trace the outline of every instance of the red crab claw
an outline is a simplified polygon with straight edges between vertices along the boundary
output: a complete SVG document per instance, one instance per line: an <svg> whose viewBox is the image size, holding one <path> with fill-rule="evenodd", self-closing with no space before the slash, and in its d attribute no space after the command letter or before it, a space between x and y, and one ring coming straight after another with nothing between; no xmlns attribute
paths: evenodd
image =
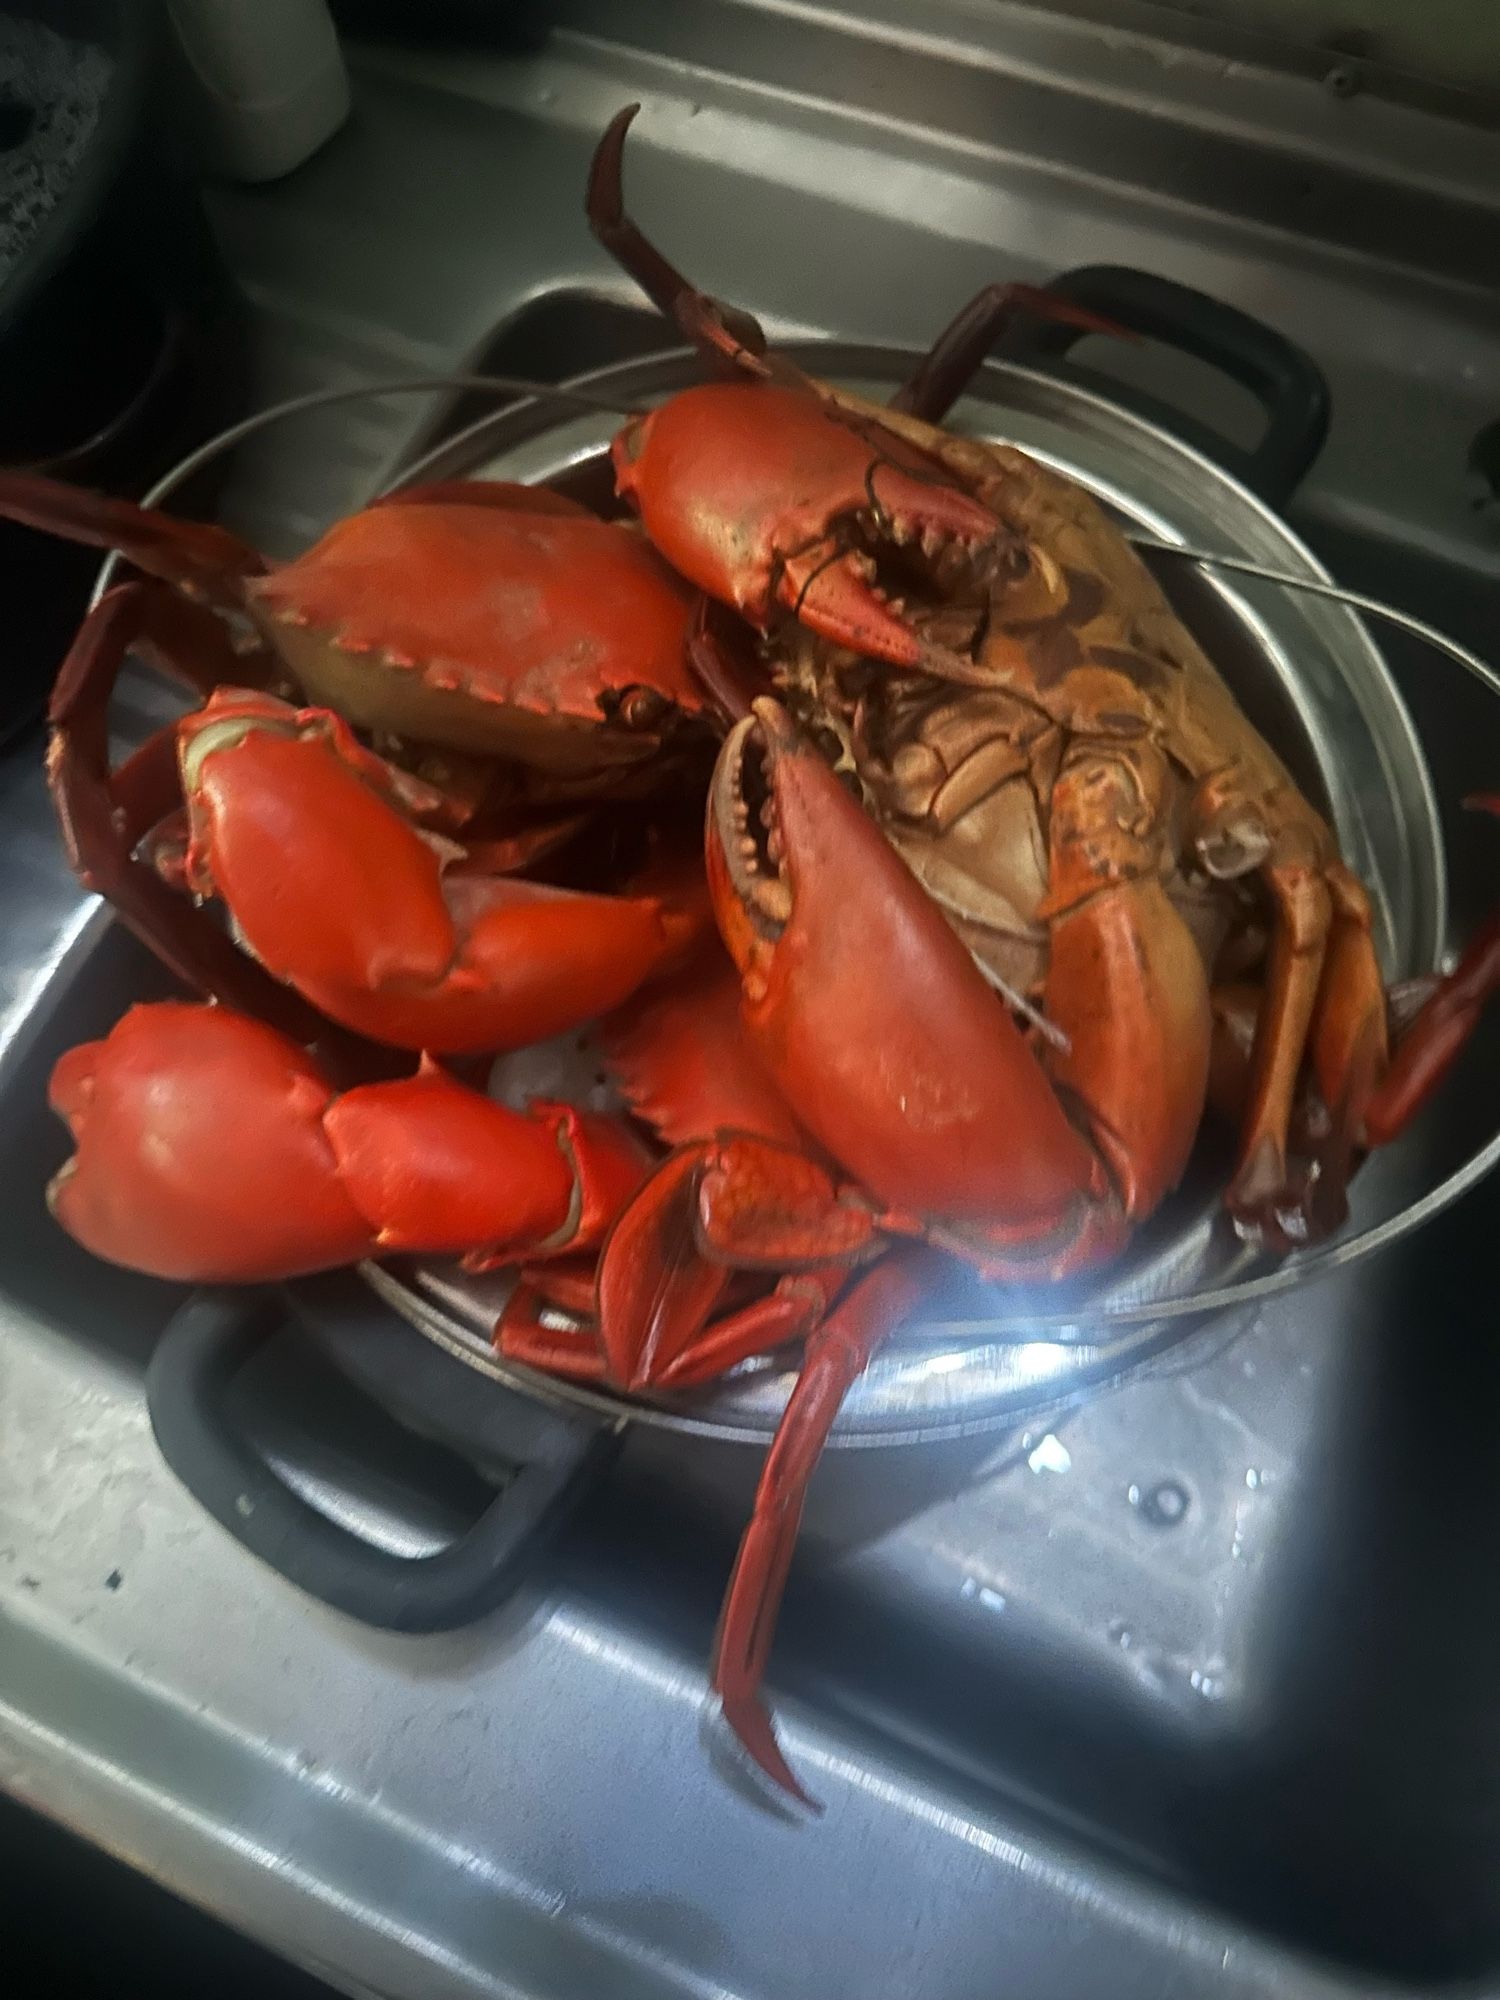
<svg viewBox="0 0 1500 2000"><path fill-rule="evenodd" d="M405 779L357 744L340 718L324 710L296 710L268 696L223 689L179 726L179 767L191 825L186 871L190 887L225 901L242 938L259 961L334 1020L394 1046L456 1054L519 1047L565 1031L614 1006L674 959L697 927L697 912L656 898L583 895L445 866L463 853L416 829L403 809Z"/></svg>
<svg viewBox="0 0 1500 2000"><path fill-rule="evenodd" d="M615 1122L544 1103L519 1114L456 1082L429 1061L411 1078L336 1091L316 1061L277 1030L228 1009L170 1001L131 1009L105 1040L77 1047L58 1060L51 1079L51 1105L71 1128L77 1149L48 1189L52 1213L74 1238L99 1257L161 1277L188 1282L238 1282L284 1278L387 1253L459 1254L477 1263L582 1250L596 1242L645 1173L644 1153Z"/></svg>
<svg viewBox="0 0 1500 2000"><path fill-rule="evenodd" d="M612 120L594 151L585 206L595 237L711 363L739 378L686 391L623 428L613 448L618 490L634 499L651 539L678 571L764 629L775 612L789 613L830 642L900 666L968 680L973 669L948 649L919 635L877 585L874 557L916 542L929 563L951 548L982 557L999 534L996 519L918 447L899 438L870 411L857 411L772 348L754 317L694 287L648 238L626 211L622 181L624 142L639 105L628 105ZM1023 286L987 288L940 338L895 407L908 411L956 394L1017 306L1092 332L1122 330L1066 300Z"/></svg>
<svg viewBox="0 0 1500 2000"><path fill-rule="evenodd" d="M996 516L874 425L858 429L834 416L813 391L765 383L733 382L691 387L625 426L613 448L618 490L636 504L650 540L680 573L764 629L780 609L833 643L900 666L944 674L956 670L950 650L927 642L892 608L876 584L872 547L899 550L914 543L930 561L953 547L980 558L1000 533Z"/></svg>
<svg viewBox="0 0 1500 2000"><path fill-rule="evenodd" d="M711 790L707 847L709 883L721 932L743 978L742 1019L758 1056L808 1132L879 1205L987 1268L1000 1264L1012 1275L1059 1275L1100 1254L1117 1222L1116 1199L1098 1152L1071 1121L1011 1015L880 831L774 702L762 699L724 742Z"/></svg>

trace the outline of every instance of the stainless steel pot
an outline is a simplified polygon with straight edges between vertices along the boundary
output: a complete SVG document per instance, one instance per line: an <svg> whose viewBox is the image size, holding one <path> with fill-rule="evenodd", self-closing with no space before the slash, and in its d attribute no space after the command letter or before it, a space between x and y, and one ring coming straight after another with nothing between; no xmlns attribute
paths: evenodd
<svg viewBox="0 0 1500 2000"><path fill-rule="evenodd" d="M1331 817L1345 856L1371 889L1383 966L1393 980L1431 969L1442 946L1447 908L1436 802L1418 743L1386 666L1357 617L1339 605L1248 579L1204 575L1168 565L1162 583L1247 710ZM976 1339L918 1325L897 1333L850 1394L834 1430L835 1444L882 1445L966 1434L1000 1425L1170 1355L1205 1329L1203 1313L1110 1326L1109 1313L1235 1281L1266 1267L1225 1225L1216 1178L1190 1171L1184 1187L1144 1234L1131 1259L1090 1294L1065 1304L1072 1323L1031 1338L1024 1321L1028 1301L995 1293L993 1310L1017 1322L1004 1338ZM1313 556L1264 502L1211 459L1156 424L1077 383L1014 365L989 362L947 422L965 432L1017 444L1092 490L1127 528L1163 541L1213 547L1297 576L1327 580ZM621 1401L597 1390L540 1376L497 1357L488 1338L507 1281L467 1276L450 1264L365 1265L362 1276L386 1303L478 1372L529 1392L700 1434L759 1441L772 1432L792 1377L777 1361L752 1364L694 1398ZM550 482L599 507L611 504L607 446L617 422L601 412L559 417L555 405L531 403L483 420L434 450L395 481L476 476ZM889 396L911 367L905 353L822 342L789 350L810 370L877 400ZM692 357L676 352L591 374L574 385L621 408L651 404L700 377ZM593 1077L586 1051L550 1059L548 1088ZM1353 1227L1374 1223L1379 1196L1355 1183ZM499 1075L499 1089L536 1087L532 1064ZM1055 1320L1057 1299L1038 1297L1028 1303Z"/></svg>

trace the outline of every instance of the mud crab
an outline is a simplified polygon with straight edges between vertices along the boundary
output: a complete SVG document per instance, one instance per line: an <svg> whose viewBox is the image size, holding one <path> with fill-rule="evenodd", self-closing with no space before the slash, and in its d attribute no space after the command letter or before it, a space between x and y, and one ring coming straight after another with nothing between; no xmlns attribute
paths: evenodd
<svg viewBox="0 0 1500 2000"><path fill-rule="evenodd" d="M124 551L183 600L132 583L96 606L57 684L51 772L78 865L210 1004L146 1007L57 1065L52 1092L78 1148L52 1190L58 1219L97 1254L191 1281L269 1279L399 1250L519 1268L496 1338L515 1359L634 1392L699 1383L751 1356L799 1340L803 1358L727 1594L712 1673L727 1718L762 1768L800 1795L758 1693L808 1480L844 1391L952 1257L1000 1281L1060 1279L1115 1254L1180 1177L1215 1078L1241 1129L1228 1203L1247 1225L1292 1235L1332 1221L1358 1153L1398 1133L1445 1075L1500 975L1500 929L1492 924L1430 993L1392 1053L1367 897L1317 815L1097 505L1017 451L951 435L937 424L1017 295L996 287L958 317L890 409L813 380L773 353L753 319L692 289L628 219L619 186L625 112L597 151L588 208L598 234L719 371L623 428L613 447L618 484L645 532L595 521L546 492L443 488L366 510L280 572L230 537L14 475L0 476L0 512ZM646 766L692 792L688 767L652 764L671 726L728 723L707 788L701 861L667 844L607 895L530 879L576 826L542 818L499 843L479 837L452 796L361 742L350 726L565 773L595 798ZM634 1120L499 1106L434 1059L518 1044L602 1014L601 1039ZM118 773L108 770L102 698L126 644L144 639L208 700ZM252 686L204 603L254 629ZM225 906L243 951L184 892ZM692 620L691 590L740 622ZM226 1175L223 1130L231 1106L239 1139ZM271 691L284 675L311 707Z"/></svg>

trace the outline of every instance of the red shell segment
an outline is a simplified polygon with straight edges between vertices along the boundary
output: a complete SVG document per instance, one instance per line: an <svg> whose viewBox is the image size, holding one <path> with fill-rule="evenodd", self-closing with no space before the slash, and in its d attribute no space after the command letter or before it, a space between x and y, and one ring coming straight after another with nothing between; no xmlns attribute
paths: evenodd
<svg viewBox="0 0 1500 2000"><path fill-rule="evenodd" d="M249 586L249 599L281 623L328 633L347 653L379 653L389 665L414 669L435 685L506 706L598 720L601 694L640 685L690 713L705 705L685 654L690 595L636 532L577 512L544 512L467 503L391 500L339 521L310 551Z"/></svg>

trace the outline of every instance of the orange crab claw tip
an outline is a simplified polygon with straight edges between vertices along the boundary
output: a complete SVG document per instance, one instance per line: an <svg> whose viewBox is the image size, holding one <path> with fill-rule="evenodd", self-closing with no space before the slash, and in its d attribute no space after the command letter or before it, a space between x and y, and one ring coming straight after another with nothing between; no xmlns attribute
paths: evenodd
<svg viewBox="0 0 1500 2000"><path fill-rule="evenodd" d="M787 561L776 589L783 603L802 624L829 641L901 668L919 667L924 645L917 632L889 608L851 554L829 558L824 546L818 545Z"/></svg>
<svg viewBox="0 0 1500 2000"><path fill-rule="evenodd" d="M1080 305L1058 292L1017 282L1008 288L1013 300L1041 316L1089 331L1139 344L1144 340L1140 333L1119 321Z"/></svg>
<svg viewBox="0 0 1500 2000"><path fill-rule="evenodd" d="M769 696L755 698L751 706L753 723L759 724L768 752L793 748L797 741L797 733L787 710L780 702ZM736 734L743 735L747 724L741 723L737 728Z"/></svg>
<svg viewBox="0 0 1500 2000"><path fill-rule="evenodd" d="M721 1695L721 1713L725 1722L750 1760L776 1786L814 1814L822 1815L824 1805L808 1792L796 1776L781 1750L768 1711L755 1697L736 1697Z"/></svg>

